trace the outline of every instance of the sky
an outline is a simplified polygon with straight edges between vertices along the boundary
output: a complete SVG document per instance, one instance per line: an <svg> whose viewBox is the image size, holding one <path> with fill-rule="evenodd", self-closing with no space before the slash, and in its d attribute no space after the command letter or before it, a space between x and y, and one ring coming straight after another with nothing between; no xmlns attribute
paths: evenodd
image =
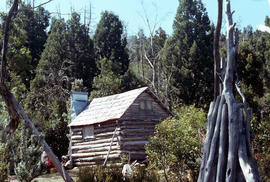
<svg viewBox="0 0 270 182"><path fill-rule="evenodd" d="M135 35L142 27L147 35L150 32L146 22L146 16L149 20L151 29L161 27L165 30L167 34L172 34L172 27L178 4L178 0L51 0L53 1L43 6L51 12L61 12L62 16L68 18L71 11L74 10L81 13L81 17L84 18L84 10L89 17L89 13L90 5L91 4L92 19L91 23L93 32L99 20L101 12L107 10L111 11L117 15L124 23L127 29L128 35ZM236 10L233 17L239 28L241 29L251 24L254 29L260 28L262 30L268 30L264 26L264 20L266 15L270 16L270 0L231 0L232 10ZM217 0L202 0L207 10L211 22L216 24L217 10ZM6 11L8 10L5 4L6 0L0 0L0 11ZM35 0L35 5L48 1L46 0ZM225 28L225 14L223 24ZM56 16L58 14L52 14Z"/></svg>

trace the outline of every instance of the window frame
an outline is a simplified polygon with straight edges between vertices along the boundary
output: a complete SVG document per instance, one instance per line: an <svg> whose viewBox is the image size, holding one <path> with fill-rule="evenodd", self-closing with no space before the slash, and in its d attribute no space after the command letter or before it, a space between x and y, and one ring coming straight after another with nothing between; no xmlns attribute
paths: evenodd
<svg viewBox="0 0 270 182"><path fill-rule="evenodd" d="M84 126L82 130L82 135L83 139L91 139L95 138L94 133L94 126Z"/></svg>

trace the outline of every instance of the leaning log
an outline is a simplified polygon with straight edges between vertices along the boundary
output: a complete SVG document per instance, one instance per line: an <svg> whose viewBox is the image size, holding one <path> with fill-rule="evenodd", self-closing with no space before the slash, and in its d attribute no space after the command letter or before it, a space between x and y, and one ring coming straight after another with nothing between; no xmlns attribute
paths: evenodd
<svg viewBox="0 0 270 182"><path fill-rule="evenodd" d="M7 63L7 58L9 37L10 25L12 18L17 15L16 14L18 9L18 0L14 0L14 1L5 22L4 35L2 52L1 63L0 88L0 93L2 97L6 104L10 119L10 121L5 130L11 133L15 131L21 119L25 121L26 126L32 130L34 134L38 136L44 149L48 156L48 157L62 177L66 182L73 182L72 178L70 177L51 149L38 131L34 126L33 124L26 114L25 114L23 109L14 96L10 91L6 84L7 76L7 69L6 71Z"/></svg>

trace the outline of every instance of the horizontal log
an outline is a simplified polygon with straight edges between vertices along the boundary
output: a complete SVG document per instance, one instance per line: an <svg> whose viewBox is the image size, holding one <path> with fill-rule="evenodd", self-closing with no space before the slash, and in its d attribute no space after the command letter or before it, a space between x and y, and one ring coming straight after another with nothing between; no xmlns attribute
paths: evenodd
<svg viewBox="0 0 270 182"><path fill-rule="evenodd" d="M91 145L100 144L109 143L111 142L111 138L107 138L105 139L96 139L92 141L85 142L84 140L80 140L72 141L72 144L75 150L76 147L82 147L86 145L89 147L91 146L92 147ZM135 136L131 137L133 136L126 138L127 137L117 136L117 138L113 138L115 139L112 141L116 142L120 141L121 142L138 141L148 141L149 136L137 137ZM123 143L118 143L121 144Z"/></svg>
<svg viewBox="0 0 270 182"><path fill-rule="evenodd" d="M99 167L102 163L104 161L99 160L101 161L89 162L77 162L76 161L75 166L80 167L88 166L95 167ZM122 165L122 163L119 163L113 162L113 164L109 164L105 165L108 167L112 166L113 167L117 167L117 166L121 167Z"/></svg>
<svg viewBox="0 0 270 182"><path fill-rule="evenodd" d="M82 148L72 149L72 152L75 153L87 153L94 152L107 151L109 150L109 146L107 147L91 148ZM120 146L112 146L112 150L120 150Z"/></svg>
<svg viewBox="0 0 270 182"><path fill-rule="evenodd" d="M72 138L70 139L75 140L79 140L83 139L82 135L75 135L70 137Z"/></svg>
<svg viewBox="0 0 270 182"><path fill-rule="evenodd" d="M114 127L114 128L120 124L122 123L118 121L118 123L116 123L116 120L109 120L111 121L101 122L103 123L98 123L94 124L94 127L97 128L102 127L100 128L107 127Z"/></svg>
<svg viewBox="0 0 270 182"><path fill-rule="evenodd" d="M134 145L131 145L127 146L121 146L121 150L136 151L140 151L145 152L145 146L144 145L138 146L139 145L133 146Z"/></svg>
<svg viewBox="0 0 270 182"><path fill-rule="evenodd" d="M134 151L126 150L122 150L121 153L124 153L134 155L145 155L145 151Z"/></svg>
<svg viewBox="0 0 270 182"><path fill-rule="evenodd" d="M106 143L104 143L96 144L86 145L72 146L72 150L81 149L96 148L109 146L110 144L110 142ZM116 146L120 144L117 142L113 142L112 146L113 145L117 145Z"/></svg>
<svg viewBox="0 0 270 182"><path fill-rule="evenodd" d="M94 130L94 134L97 134L107 132L114 132L115 128L116 127L108 127L106 128L95 128ZM117 130L118 131L120 131L119 127Z"/></svg>
<svg viewBox="0 0 270 182"><path fill-rule="evenodd" d="M104 132L106 133L95 134L93 139L84 139L73 141L72 140L72 144L82 143L86 142L90 142L103 139L108 139L110 138L111 140L113 133L114 132ZM116 132L116 136L117 134L119 137L120 133L121 132Z"/></svg>
<svg viewBox="0 0 270 182"><path fill-rule="evenodd" d="M101 152L82 153L74 153L72 154L72 158L76 161L80 160L81 161L88 161L96 159L105 159L106 156L108 151L103 151ZM136 151L124 150L120 150L122 151L116 150L118 151L111 151L109 157L109 158L113 158L113 156L119 156L124 153L134 155L145 155L145 152L143 151Z"/></svg>
<svg viewBox="0 0 270 182"><path fill-rule="evenodd" d="M82 131L71 131L71 134L74 135L82 135Z"/></svg>
<svg viewBox="0 0 270 182"><path fill-rule="evenodd" d="M73 132L82 131L82 128L80 127L75 127L77 128L71 127L71 131Z"/></svg>
<svg viewBox="0 0 270 182"><path fill-rule="evenodd" d="M141 128L138 128L134 129L124 129L120 132L124 134L127 133L154 133L154 128L152 129L145 128L147 129Z"/></svg>
<svg viewBox="0 0 270 182"><path fill-rule="evenodd" d="M132 137L121 137L121 139L119 140L124 141L137 141L148 140L149 138L149 136L134 136Z"/></svg>
<svg viewBox="0 0 270 182"><path fill-rule="evenodd" d="M87 145L82 145L72 146L72 151L82 149L88 149L93 148L91 149L102 147L106 147L110 145L110 142L106 142L108 143L91 144ZM130 146L144 145L149 142L148 140L136 141L121 141L119 144L118 142L115 138L114 141L112 145L116 145L127 146L132 145Z"/></svg>
<svg viewBox="0 0 270 182"><path fill-rule="evenodd" d="M91 161L101 159L105 159L107 152L98 152L100 153L88 154L72 154L73 159L75 162L80 161ZM110 160L112 158L117 158L121 156L121 152L117 151L117 152L112 151L110 155L109 156Z"/></svg>
<svg viewBox="0 0 270 182"><path fill-rule="evenodd" d="M141 129L139 130L143 129L147 129L154 130L155 129L155 125L139 125L133 124L135 125L128 125L122 126L120 127L121 131L123 129Z"/></svg>
<svg viewBox="0 0 270 182"><path fill-rule="evenodd" d="M136 133L121 133L121 136L124 138L137 138L141 137L146 138L147 141L151 135L152 137L154 135L154 131L153 133L138 133L140 134Z"/></svg>
<svg viewBox="0 0 270 182"><path fill-rule="evenodd" d="M121 125L121 126L124 125L145 125L143 124L148 125L155 125L161 122L158 120L146 120L142 121L138 120L140 121L133 120L135 121L131 121L127 120L128 121L123 121Z"/></svg>
<svg viewBox="0 0 270 182"><path fill-rule="evenodd" d="M87 166L93 166L98 164L95 162L81 162L77 161L79 162L74 161L74 165L78 167Z"/></svg>
<svg viewBox="0 0 270 182"><path fill-rule="evenodd" d="M145 122L149 121L150 123L150 121L154 122L158 122L161 120L159 119L149 119L135 118L126 118L128 119L124 118L126 119L120 118L122 119L118 119L118 121L123 123L130 122Z"/></svg>
<svg viewBox="0 0 270 182"><path fill-rule="evenodd" d="M103 143L110 143L111 142L111 138L107 137L109 138L103 139L98 139L94 138L96 139L90 141L86 141L86 142L82 140L79 145L91 145ZM116 136L113 141L117 142L120 138L116 138Z"/></svg>
<svg viewBox="0 0 270 182"><path fill-rule="evenodd" d="M144 145L150 142L148 141L128 141L126 142L121 143L120 142L121 146L134 145Z"/></svg>

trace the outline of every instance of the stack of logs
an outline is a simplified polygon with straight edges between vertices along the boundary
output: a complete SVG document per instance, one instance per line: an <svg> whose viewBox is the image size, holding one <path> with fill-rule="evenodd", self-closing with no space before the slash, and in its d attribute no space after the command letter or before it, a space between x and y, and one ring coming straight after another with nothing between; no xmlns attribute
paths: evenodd
<svg viewBox="0 0 270 182"><path fill-rule="evenodd" d="M149 121L143 120L139 121L127 120L118 120L118 122L115 120L93 125L94 129L94 134L93 138L83 139L83 127L71 127L72 135L72 158L75 166L94 165L102 164L109 152L108 158L116 164L119 162L122 154L126 154L130 156L131 160L136 160L141 161L145 159L145 151L144 146L148 141L149 136L154 134L154 128L158 121L150 120Z"/></svg>

